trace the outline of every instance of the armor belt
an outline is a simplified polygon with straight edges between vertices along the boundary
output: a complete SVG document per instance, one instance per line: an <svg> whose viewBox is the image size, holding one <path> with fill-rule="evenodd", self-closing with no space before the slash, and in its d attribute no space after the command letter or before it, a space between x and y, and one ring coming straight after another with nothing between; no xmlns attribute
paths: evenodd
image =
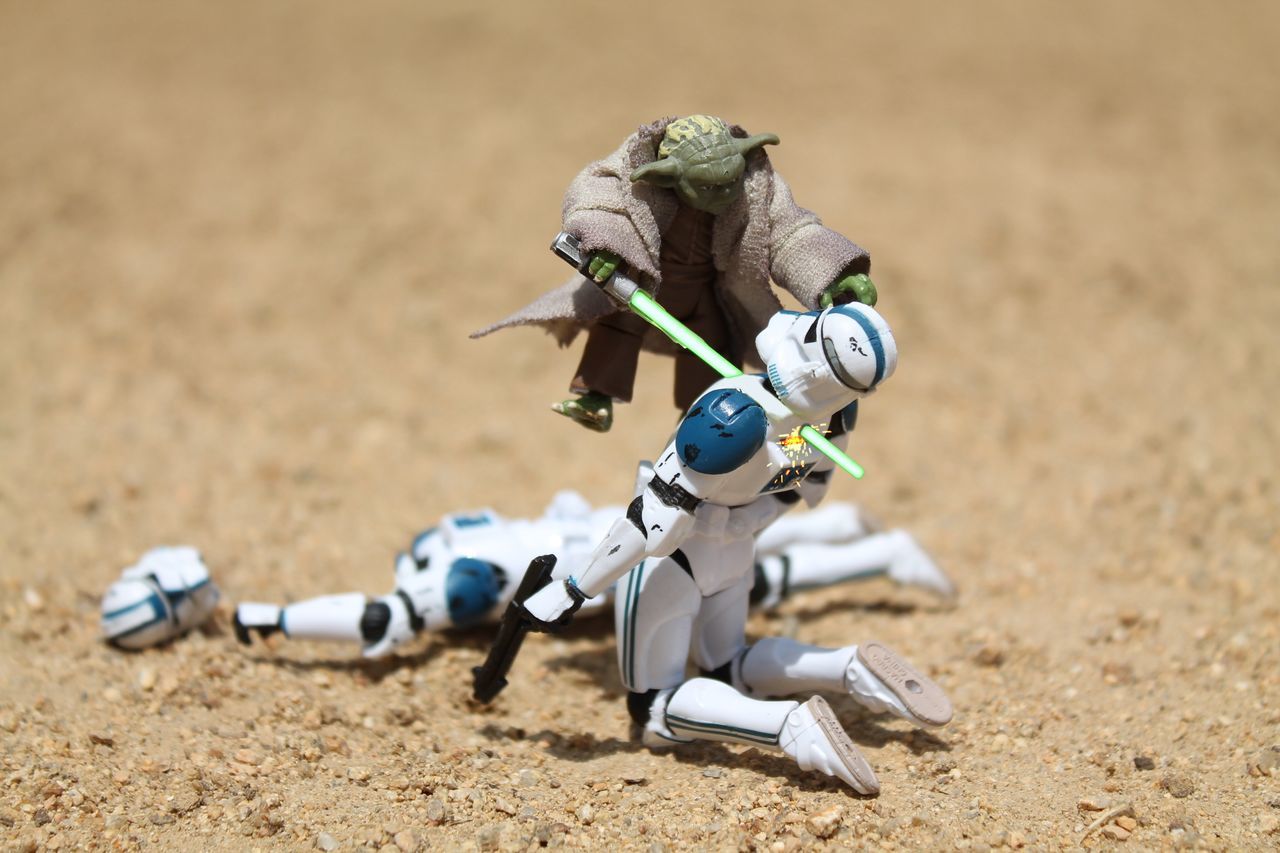
<svg viewBox="0 0 1280 853"><path fill-rule="evenodd" d="M648 483L648 487L667 507L677 507L692 515L702 500L677 484L668 484L656 475Z"/></svg>

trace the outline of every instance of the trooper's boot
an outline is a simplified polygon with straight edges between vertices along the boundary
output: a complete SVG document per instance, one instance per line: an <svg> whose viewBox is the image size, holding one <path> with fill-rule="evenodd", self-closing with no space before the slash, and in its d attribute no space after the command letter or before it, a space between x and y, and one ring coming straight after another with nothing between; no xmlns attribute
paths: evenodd
<svg viewBox="0 0 1280 853"><path fill-rule="evenodd" d="M862 705L877 713L889 712L920 727L940 727L951 720L953 711L950 701L938 685L915 669L892 649L876 641L832 650L803 644L786 638L766 638L751 646L741 659L735 676L748 694L764 696L779 696L816 691L845 691Z"/></svg>
<svg viewBox="0 0 1280 853"><path fill-rule="evenodd" d="M282 608L274 604L246 602L238 605L233 616L232 624L234 633L238 641L245 645L250 645L252 634L265 638L281 630L280 620Z"/></svg>
<svg viewBox="0 0 1280 853"><path fill-rule="evenodd" d="M669 745L694 739L735 742L781 752L794 759L803 770L813 770L839 778L861 794L878 794L879 784L871 767L841 727L826 701L816 696L803 704L793 701L770 701L750 699L723 682L708 678L694 678L673 690L658 691L651 706L651 717L645 724L644 741L651 745Z"/></svg>
<svg viewBox="0 0 1280 853"><path fill-rule="evenodd" d="M854 504L831 501L806 512L783 514L759 533L757 537L757 552L777 553L794 543L828 544L833 545L848 543L881 531L885 528L876 518Z"/></svg>
<svg viewBox="0 0 1280 853"><path fill-rule="evenodd" d="M607 395L589 392L574 399L566 400L552 404L551 409L594 431L607 432L611 427L613 420L613 399Z"/></svg>
<svg viewBox="0 0 1280 853"><path fill-rule="evenodd" d="M881 790L878 780L869 764L844 731L826 700L819 696L814 696L805 703L797 706L787 717L779 741L784 753L796 760L802 770L815 770L838 777L863 795L875 795Z"/></svg>
<svg viewBox="0 0 1280 853"><path fill-rule="evenodd" d="M898 584L921 586L947 599L953 599L957 593L956 587L952 581L910 534L902 530L894 530L882 535L893 544L893 552L888 569L889 578Z"/></svg>

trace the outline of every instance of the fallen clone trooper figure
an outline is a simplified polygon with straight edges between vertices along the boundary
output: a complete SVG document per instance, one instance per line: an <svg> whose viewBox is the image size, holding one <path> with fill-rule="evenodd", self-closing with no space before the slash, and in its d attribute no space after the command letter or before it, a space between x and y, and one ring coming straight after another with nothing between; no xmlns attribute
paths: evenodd
<svg viewBox="0 0 1280 853"><path fill-rule="evenodd" d="M581 575L594 548L625 508L613 505L594 510L577 491L559 491L540 519L506 519L491 510L446 515L438 525L416 536L409 550L396 558L394 592L371 600L359 592L323 596L285 605L249 602L238 605L233 623L237 639L248 645L253 633L265 636L278 631L291 639L359 642L365 657L381 657L425 631L470 626L495 619L511 600L522 572L536 555L556 554L555 579ZM770 609L796 591L885 575L899 584L921 586L947 598L955 594L953 584L906 531L878 532L880 527L850 504L833 504L819 510L781 517L759 535L750 602ZM612 600L612 587L583 603L585 612L602 612ZM652 477L652 467L643 465L641 487Z"/></svg>
<svg viewBox="0 0 1280 853"><path fill-rule="evenodd" d="M622 679L629 691L628 708L650 747L701 739L736 742L784 752L803 768L837 776L863 795L880 790L875 774L820 695L803 702L767 699L814 691L846 692L874 712L888 711L918 726L942 726L952 718L952 705L939 687L887 647L874 641L831 650L773 637L748 646L744 630L753 580L754 535L801 498L811 507L824 496L834 464L797 436L806 421L823 430L843 450L856 417L856 402L894 372L898 352L892 332L876 310L856 302L819 311L777 313L755 340L767 375L745 375L713 383L682 419L646 487L614 523L583 569L530 595L524 605L532 624L544 630L559 630L580 607L626 575L618 587L615 614ZM704 675L688 680L684 672L690 656Z"/></svg>
<svg viewBox="0 0 1280 853"><path fill-rule="evenodd" d="M101 629L105 640L121 648L140 649L170 640L203 623L212 613L219 599L219 594L199 553L194 547L156 547L144 554L138 563L123 570L121 577L109 587L102 601Z"/></svg>

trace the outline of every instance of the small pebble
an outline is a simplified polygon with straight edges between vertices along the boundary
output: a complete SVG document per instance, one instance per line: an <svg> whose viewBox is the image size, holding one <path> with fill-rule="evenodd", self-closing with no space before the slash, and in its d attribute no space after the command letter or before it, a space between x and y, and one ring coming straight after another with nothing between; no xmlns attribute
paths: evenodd
<svg viewBox="0 0 1280 853"><path fill-rule="evenodd" d="M316 837L314 844L315 848L324 851L333 851L339 848L339 842L334 836L326 832L321 832Z"/></svg>
<svg viewBox="0 0 1280 853"><path fill-rule="evenodd" d="M1113 686L1133 684L1136 680L1136 675L1131 665L1122 663L1108 662L1103 665L1102 670L1104 684Z"/></svg>
<svg viewBox="0 0 1280 853"><path fill-rule="evenodd" d="M1082 811L1102 811L1111 807L1111 802L1110 798L1103 796L1095 796L1091 797L1085 797L1078 801L1077 808Z"/></svg>
<svg viewBox="0 0 1280 853"><path fill-rule="evenodd" d="M447 810L443 801L438 798L433 798L426 804L426 819L435 825L440 825L446 820L447 814Z"/></svg>
<svg viewBox="0 0 1280 853"><path fill-rule="evenodd" d="M1115 819L1115 824L1132 833L1138 826L1137 820L1131 816L1127 815L1122 815Z"/></svg>
<svg viewBox="0 0 1280 853"><path fill-rule="evenodd" d="M1195 791L1195 787L1190 777L1182 774L1171 774L1162 778L1160 785L1172 796L1176 798L1185 798Z"/></svg>
<svg viewBox="0 0 1280 853"><path fill-rule="evenodd" d="M823 839L832 838L838 831L842 823L843 811L840 806L833 806L809 816L804 823L806 827L815 837Z"/></svg>
<svg viewBox="0 0 1280 853"><path fill-rule="evenodd" d="M1106 837L1116 841L1123 841L1129 838L1131 833L1123 828L1114 824L1108 824L1101 829L1101 834Z"/></svg>
<svg viewBox="0 0 1280 853"><path fill-rule="evenodd" d="M201 804L202 798L193 790L182 791L175 795L168 805L170 811L179 814L184 814L193 810Z"/></svg>
<svg viewBox="0 0 1280 853"><path fill-rule="evenodd" d="M979 665L991 667L998 667L1004 663L1005 659L1005 652L1000 648L992 644L988 643L982 645L973 653L972 658Z"/></svg>
<svg viewBox="0 0 1280 853"><path fill-rule="evenodd" d="M583 804L577 809L575 813L580 822L585 825L590 825L594 818L594 810L590 804Z"/></svg>
<svg viewBox="0 0 1280 853"><path fill-rule="evenodd" d="M157 682L157 676L155 670L148 667L141 670L138 677L138 686L144 691L151 691L155 686Z"/></svg>
<svg viewBox="0 0 1280 853"><path fill-rule="evenodd" d="M1149 771L1154 769L1155 765L1154 759L1148 756L1141 756L1141 755L1134 758L1134 763L1135 769L1142 771Z"/></svg>
<svg viewBox="0 0 1280 853"><path fill-rule="evenodd" d="M240 749L235 753L233 757L236 762L252 766L256 766L260 764L262 760L261 756L252 750L248 749Z"/></svg>
<svg viewBox="0 0 1280 853"><path fill-rule="evenodd" d="M419 848L419 841L417 836L412 830L404 830L395 834L393 839L396 846L403 853L415 853Z"/></svg>

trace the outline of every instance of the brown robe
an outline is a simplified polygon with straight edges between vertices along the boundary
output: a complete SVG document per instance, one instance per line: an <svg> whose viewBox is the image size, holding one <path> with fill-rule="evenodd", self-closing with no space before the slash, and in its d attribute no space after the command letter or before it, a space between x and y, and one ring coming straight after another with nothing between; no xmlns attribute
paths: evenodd
<svg viewBox="0 0 1280 853"><path fill-rule="evenodd" d="M775 173L763 148L748 153L742 194L727 210L712 218L709 240L710 264L716 275L708 281L727 336L718 347L731 360L757 365L752 339L781 306L769 286L770 278L808 308L814 309L823 290L840 276L869 271L868 253L846 238L824 227L813 213L796 205L784 180ZM683 208L673 191L629 180L632 170L655 159L657 147L672 117L642 127L611 155L586 167L567 189L563 207L563 228L578 237L584 253L606 248L624 258L633 276L669 311L680 302L695 298L683 288L666 289L671 254L663 252L666 237ZM579 275L512 315L473 334L476 338L513 325L542 325L566 347L582 328L609 329L640 337L642 349L671 354L679 349L657 329L639 327L589 280ZM636 358L624 353L617 371L627 377L634 376ZM711 313L699 292L689 316ZM732 134L745 138L746 132L735 126ZM597 325L608 316L615 315L606 327ZM623 400L630 396L600 389ZM695 241L705 253L705 242Z"/></svg>

